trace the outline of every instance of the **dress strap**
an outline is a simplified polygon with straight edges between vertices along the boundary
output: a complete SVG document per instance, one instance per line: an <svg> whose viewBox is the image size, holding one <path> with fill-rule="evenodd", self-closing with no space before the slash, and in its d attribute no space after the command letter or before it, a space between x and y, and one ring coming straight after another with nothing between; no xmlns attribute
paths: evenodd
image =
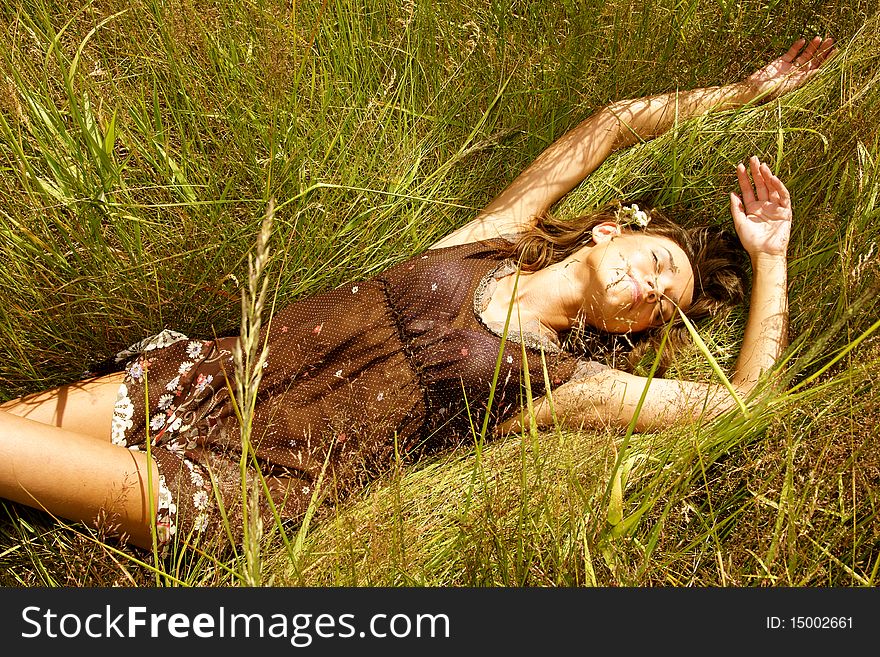
<svg viewBox="0 0 880 657"><path fill-rule="evenodd" d="M481 325L498 337L502 337L504 326L502 322L486 322L482 317L483 310L487 307L491 297L491 283L517 271L517 265L510 259L505 259L486 273L476 287L473 300L473 308L475 316ZM507 339L532 349L553 352L562 352L561 347L545 335L531 331L508 331Z"/></svg>

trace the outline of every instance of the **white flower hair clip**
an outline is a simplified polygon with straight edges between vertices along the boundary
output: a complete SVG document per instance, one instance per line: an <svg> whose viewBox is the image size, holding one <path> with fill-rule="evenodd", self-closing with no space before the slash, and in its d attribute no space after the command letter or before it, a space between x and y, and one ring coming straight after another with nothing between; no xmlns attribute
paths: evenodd
<svg viewBox="0 0 880 657"><path fill-rule="evenodd" d="M616 215L617 223L622 227L636 225L642 228L646 228L650 221L650 217L645 211L641 210L637 204L633 204L629 206L622 206L617 210Z"/></svg>

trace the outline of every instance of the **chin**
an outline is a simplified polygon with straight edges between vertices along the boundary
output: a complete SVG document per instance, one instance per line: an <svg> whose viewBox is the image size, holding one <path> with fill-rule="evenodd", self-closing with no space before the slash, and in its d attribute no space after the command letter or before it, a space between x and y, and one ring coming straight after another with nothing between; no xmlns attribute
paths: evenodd
<svg viewBox="0 0 880 657"><path fill-rule="evenodd" d="M605 323L598 327L603 331L609 333L620 335L627 334L635 334L640 333L651 327L639 326L634 323L625 323L618 320Z"/></svg>
<svg viewBox="0 0 880 657"><path fill-rule="evenodd" d="M630 332L630 330L616 322L606 322L599 320L601 321L595 321L589 322L589 325L596 330L604 333L613 334L624 334Z"/></svg>
<svg viewBox="0 0 880 657"><path fill-rule="evenodd" d="M608 328L600 329L607 333L617 335L623 335L632 333L636 333L632 329L616 326L612 328Z"/></svg>

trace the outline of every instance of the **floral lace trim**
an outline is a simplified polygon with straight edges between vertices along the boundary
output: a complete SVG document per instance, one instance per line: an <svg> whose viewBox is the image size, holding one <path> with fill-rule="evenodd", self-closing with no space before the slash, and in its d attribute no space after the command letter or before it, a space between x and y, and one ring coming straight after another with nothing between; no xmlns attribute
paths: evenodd
<svg viewBox="0 0 880 657"><path fill-rule="evenodd" d="M161 545L167 544L177 532L177 524L176 520L177 512L177 507L172 494L167 485L164 475L160 474L159 479L158 501L156 519L157 542Z"/></svg>
<svg viewBox="0 0 880 657"><path fill-rule="evenodd" d="M613 369L608 366L597 361L591 360L578 359L574 372L567 382L576 382L586 380Z"/></svg>
<svg viewBox="0 0 880 657"><path fill-rule="evenodd" d="M490 284L495 281L516 272L517 268L515 263L509 259L505 259L485 274L474 291L473 306L474 314L479 323L492 333L499 337L503 336L503 323L497 322L488 322L483 319L481 314L491 299L489 292ZM530 331L508 331L507 339L518 344L522 344L528 348L553 352L558 352L562 351L561 347L546 336Z"/></svg>
<svg viewBox="0 0 880 657"><path fill-rule="evenodd" d="M131 430L133 426L133 421L134 409L133 404L128 394L128 386L123 382L117 392L117 397L111 422L111 440L113 444L124 447L127 446L127 432Z"/></svg>
<svg viewBox="0 0 880 657"><path fill-rule="evenodd" d="M166 329L157 334L146 338L117 353L114 360L118 364L126 361L133 357L149 351L166 347L176 342L188 339L185 334Z"/></svg>

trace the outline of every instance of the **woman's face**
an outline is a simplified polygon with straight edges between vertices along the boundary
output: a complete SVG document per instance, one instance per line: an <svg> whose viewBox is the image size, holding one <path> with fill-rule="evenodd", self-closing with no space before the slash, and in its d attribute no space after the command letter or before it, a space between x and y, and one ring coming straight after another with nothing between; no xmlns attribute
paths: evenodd
<svg viewBox="0 0 880 657"><path fill-rule="evenodd" d="M612 333L636 332L662 325L676 314L676 307L686 310L691 304L694 288L694 273L686 253L673 241L667 238L643 233L622 232L616 224L609 222L597 226L593 231L594 244L587 251L585 262L588 272L588 288L582 309L585 320L594 327Z"/></svg>

